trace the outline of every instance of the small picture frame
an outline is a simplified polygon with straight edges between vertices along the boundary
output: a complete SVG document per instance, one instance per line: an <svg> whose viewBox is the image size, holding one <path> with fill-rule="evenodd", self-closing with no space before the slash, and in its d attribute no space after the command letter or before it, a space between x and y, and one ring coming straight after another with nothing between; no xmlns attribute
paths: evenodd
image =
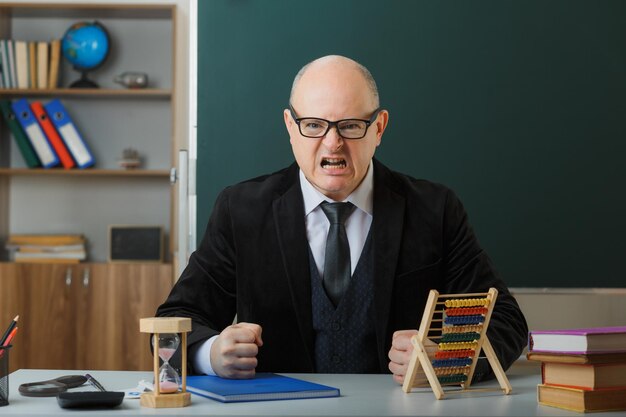
<svg viewBox="0 0 626 417"><path fill-rule="evenodd" d="M109 262L150 262L161 263L164 259L164 235L162 226L146 225L109 225Z"/></svg>

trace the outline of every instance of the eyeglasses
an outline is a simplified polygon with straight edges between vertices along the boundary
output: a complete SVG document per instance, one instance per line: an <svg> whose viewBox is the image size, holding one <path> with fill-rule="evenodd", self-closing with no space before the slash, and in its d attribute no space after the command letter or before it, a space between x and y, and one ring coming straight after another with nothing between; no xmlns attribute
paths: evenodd
<svg viewBox="0 0 626 417"><path fill-rule="evenodd" d="M349 139L361 139L365 136L369 127L376 119L382 108L376 109L369 120L359 119L344 119L336 121L330 121L325 119L308 117L300 118L296 118L295 111L290 104L289 109L292 117L298 126L301 135L310 138L321 138L325 136L334 125L337 129L338 133L342 138Z"/></svg>

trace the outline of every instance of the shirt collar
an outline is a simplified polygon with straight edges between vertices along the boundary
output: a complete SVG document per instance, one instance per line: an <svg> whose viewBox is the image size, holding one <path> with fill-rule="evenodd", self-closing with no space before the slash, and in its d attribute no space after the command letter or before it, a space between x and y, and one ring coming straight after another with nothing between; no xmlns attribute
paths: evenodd
<svg viewBox="0 0 626 417"><path fill-rule="evenodd" d="M359 185L344 201L350 202L369 215L373 215L373 162L370 162L367 173L363 180ZM305 217L314 210L324 201L334 202L332 200L321 193L307 180L301 169L299 172L301 189L304 201Z"/></svg>

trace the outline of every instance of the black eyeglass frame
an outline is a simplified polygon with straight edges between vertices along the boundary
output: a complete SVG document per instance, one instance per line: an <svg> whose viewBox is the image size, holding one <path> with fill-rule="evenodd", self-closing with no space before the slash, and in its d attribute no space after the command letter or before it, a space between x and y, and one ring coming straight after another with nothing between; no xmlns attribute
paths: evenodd
<svg viewBox="0 0 626 417"><path fill-rule="evenodd" d="M376 119L378 115L383 109L382 107L378 107L373 113L369 120L353 118L337 120L338 121L331 121L317 117L302 117L300 118L296 117L295 111L290 103L289 108L290 114L298 126L301 135L308 138L320 139L327 135L330 130L333 126L337 128L337 132L343 139L352 140L356 140L363 139L366 135L369 128ZM351 138L342 136L339 127L339 123L345 122L348 121L357 121L364 122L366 125L363 136L356 138ZM302 131L300 122L307 119L319 120L328 123L328 125L324 133L318 136L305 135Z"/></svg>

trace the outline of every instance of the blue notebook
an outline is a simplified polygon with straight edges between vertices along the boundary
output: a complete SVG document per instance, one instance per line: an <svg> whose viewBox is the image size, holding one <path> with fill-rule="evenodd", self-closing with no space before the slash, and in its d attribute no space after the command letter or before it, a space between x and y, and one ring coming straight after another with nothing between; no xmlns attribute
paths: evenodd
<svg viewBox="0 0 626 417"><path fill-rule="evenodd" d="M191 376L187 378L187 390L192 393L223 402L235 402L294 399L338 397L340 393L339 389L332 387L271 373L257 373L254 379L226 379L215 376Z"/></svg>

